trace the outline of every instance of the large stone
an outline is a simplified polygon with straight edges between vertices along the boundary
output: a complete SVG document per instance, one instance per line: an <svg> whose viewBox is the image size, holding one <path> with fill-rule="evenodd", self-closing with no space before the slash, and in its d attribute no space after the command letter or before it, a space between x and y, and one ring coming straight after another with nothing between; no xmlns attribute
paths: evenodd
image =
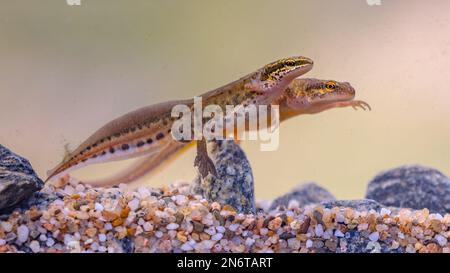
<svg viewBox="0 0 450 273"><path fill-rule="evenodd" d="M444 214L450 213L450 179L436 169L429 168L421 166L414 165L412 166L404 166L390 170L379 174L369 183L366 198L374 200L384 205L388 206L417 209L427 208L432 212Z"/></svg>
<svg viewBox="0 0 450 273"><path fill-rule="evenodd" d="M303 184L297 187L290 192L275 199L271 205L270 210L275 209L280 206L284 206L287 207L290 201L294 200L298 202L300 207L310 204L314 204L319 203L324 201L328 201L335 200L335 197L329 192L325 189L319 186L315 183L310 182L310 183Z"/></svg>
<svg viewBox="0 0 450 273"><path fill-rule="evenodd" d="M191 191L195 194L201 195L211 202L215 201L223 205L227 204L232 206L240 213L255 213L254 188L254 180L250 164L243 150L233 140L223 141L212 141L208 143L208 147L209 155L215 165L217 171L218 177L216 177L211 174L202 179L200 175L195 178L192 184Z"/></svg>
<svg viewBox="0 0 450 273"><path fill-rule="evenodd" d="M1 145L0 146L0 212L4 210L12 208L24 200L32 196L34 192L38 191L43 187L44 183L37 175L34 171L29 161L13 153L8 149Z"/></svg>

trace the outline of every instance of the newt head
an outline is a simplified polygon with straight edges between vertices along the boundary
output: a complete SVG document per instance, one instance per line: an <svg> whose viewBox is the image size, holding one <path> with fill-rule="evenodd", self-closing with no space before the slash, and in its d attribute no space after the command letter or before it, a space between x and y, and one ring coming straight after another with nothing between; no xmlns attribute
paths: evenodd
<svg viewBox="0 0 450 273"><path fill-rule="evenodd" d="M311 70L313 66L313 62L311 59L301 56L296 56L282 59L268 64L255 72L247 86L247 88L266 93L277 93L277 91L281 92L296 78L306 73Z"/></svg>
<svg viewBox="0 0 450 273"><path fill-rule="evenodd" d="M282 113L282 119L286 119L296 115L309 113L310 114L318 113L330 109L334 108L351 106L355 109L359 108L371 110L369 104L363 101L355 100L355 89L347 82L339 82L332 80L306 79L296 79L285 89L284 94L279 98L280 109Z"/></svg>
<svg viewBox="0 0 450 273"><path fill-rule="evenodd" d="M348 101L354 99L355 95L355 89L347 82L339 82L332 80L308 79L297 79L287 88L285 93L286 103L292 107L296 108L306 104L309 108L310 107L316 104L325 104L328 102Z"/></svg>

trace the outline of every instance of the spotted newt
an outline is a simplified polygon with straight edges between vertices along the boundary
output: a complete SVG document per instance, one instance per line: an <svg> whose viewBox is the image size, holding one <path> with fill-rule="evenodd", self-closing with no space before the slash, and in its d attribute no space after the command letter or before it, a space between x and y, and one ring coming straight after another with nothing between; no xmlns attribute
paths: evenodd
<svg viewBox="0 0 450 273"><path fill-rule="evenodd" d="M193 107L194 99L185 100L171 101L145 107L124 115L109 122L89 137L77 148L66 156L64 160L53 169L49 171L47 181L60 176L75 169L92 164L132 158L144 155L160 162L164 159L167 151L176 151L192 142L177 142L170 136L172 125L178 119L171 116L171 110L174 106L182 104ZM225 110L227 105L267 105L280 97L293 80L311 70L313 63L311 59L300 56L286 58L270 63L239 79L226 85L201 95L203 106L210 105L218 105ZM203 177L210 173L215 174L215 167L207 153L205 138L197 141L197 154L195 163ZM145 164L146 171L149 164Z"/></svg>

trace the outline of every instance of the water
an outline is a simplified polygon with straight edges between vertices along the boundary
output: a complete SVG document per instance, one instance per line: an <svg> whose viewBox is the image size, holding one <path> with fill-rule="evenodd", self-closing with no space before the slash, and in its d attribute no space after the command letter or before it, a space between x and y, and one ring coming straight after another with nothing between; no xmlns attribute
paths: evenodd
<svg viewBox="0 0 450 273"><path fill-rule="evenodd" d="M418 163L434 167L450 175L450 149L448 145L450 134L450 99L448 69L450 65L450 25L448 14L450 3L444 0L434 1L432 5L425 1L381 1L381 5L369 6L365 0L337 1L161 1L105 2L81 0L81 6L68 6L65 1L20 1L2 2L0 12L0 60L0 143L29 159L41 178L62 159L66 142L73 149L94 131L111 119L143 106L169 100L189 98L228 83L273 60L294 55L304 55L315 60L315 66L306 76L350 82L356 88L356 97L371 103L373 112L356 112L351 109L334 109L324 113L292 119L283 124L280 133L280 148L275 152L260 152L260 142L246 142L242 144L251 162L255 177L256 199L266 199L276 197L303 181L312 180L322 185L339 198L360 198L364 195L367 183L378 171L410 163ZM167 184L174 181L190 181L195 173L192 165L195 154L192 150L156 175L138 182L154 185ZM101 177L124 167L129 161L85 168L73 174L81 178Z"/></svg>

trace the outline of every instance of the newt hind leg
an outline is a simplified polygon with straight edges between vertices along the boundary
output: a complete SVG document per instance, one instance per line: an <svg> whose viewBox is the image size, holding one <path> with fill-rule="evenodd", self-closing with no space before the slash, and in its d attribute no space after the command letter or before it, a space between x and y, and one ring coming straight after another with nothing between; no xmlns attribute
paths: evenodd
<svg viewBox="0 0 450 273"><path fill-rule="evenodd" d="M207 176L209 172L210 173L215 176L217 176L217 172L214 164L207 152L207 143L205 139L204 139L197 141L197 154L194 162L194 166L198 167L198 169L200 173L203 178Z"/></svg>

